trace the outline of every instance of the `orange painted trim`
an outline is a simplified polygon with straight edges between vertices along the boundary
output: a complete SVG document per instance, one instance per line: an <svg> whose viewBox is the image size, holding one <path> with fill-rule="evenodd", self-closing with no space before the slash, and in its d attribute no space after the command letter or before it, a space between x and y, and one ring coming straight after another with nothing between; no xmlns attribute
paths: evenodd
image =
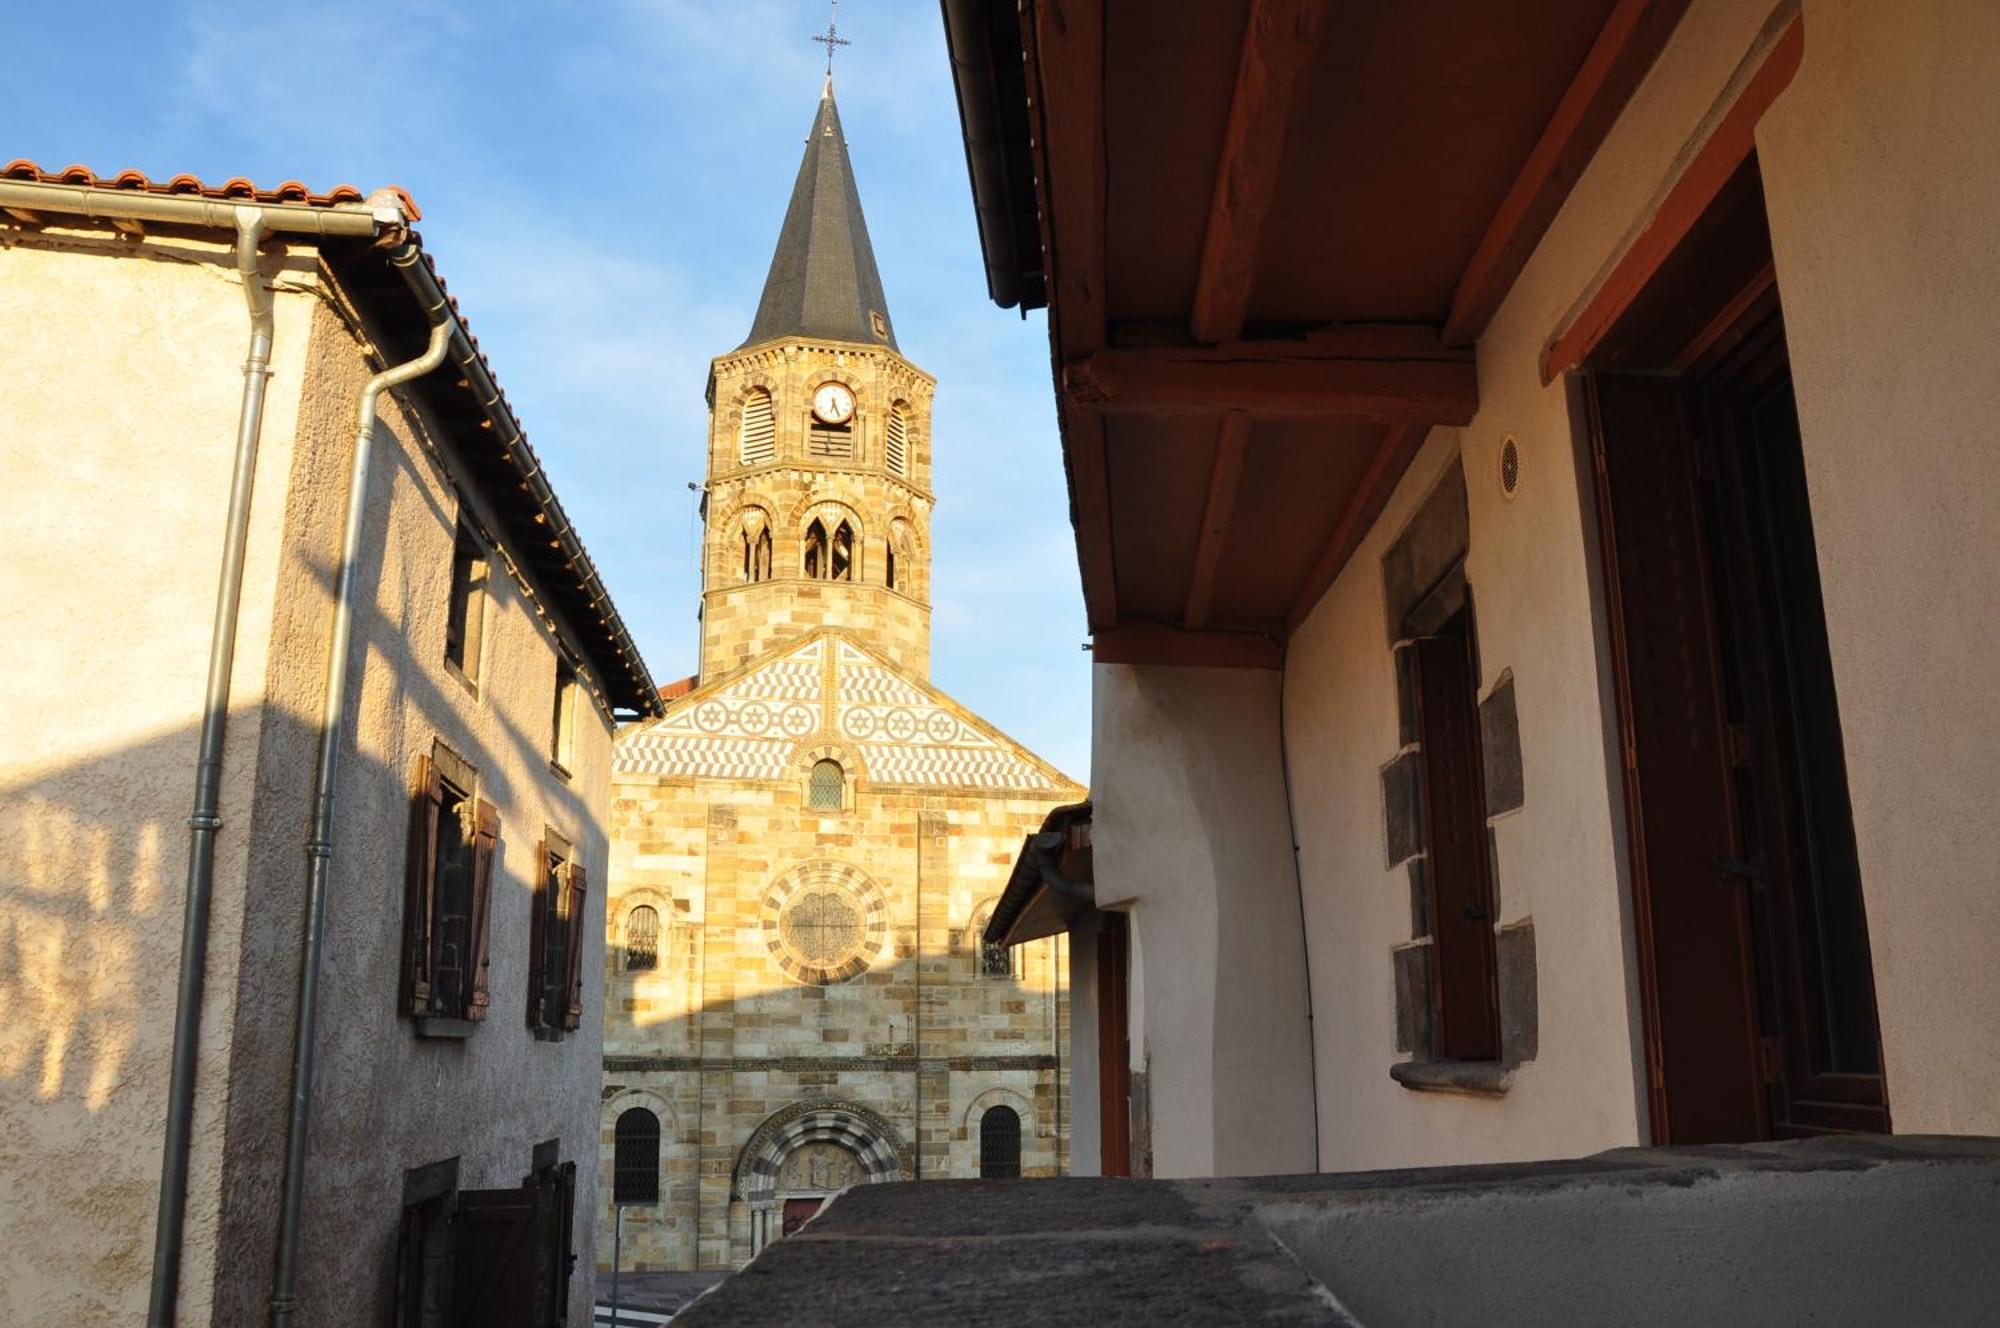
<svg viewBox="0 0 2000 1328"><path fill-rule="evenodd" d="M1756 125L1796 75L1803 56L1803 18L1793 17L1707 141L1686 168L1653 217L1582 312L1548 344L1541 358L1541 377L1544 385L1586 361L1754 149Z"/></svg>
<svg viewBox="0 0 2000 1328"><path fill-rule="evenodd" d="M1274 638L1245 632L1205 631L1191 632L1153 623L1129 620L1095 635L1092 643L1093 663L1235 668L1282 669L1285 647Z"/></svg>
<svg viewBox="0 0 2000 1328"><path fill-rule="evenodd" d="M1442 335L1447 345L1468 345L1482 334L1594 155L1677 26L1690 0L1619 0L1498 209L1460 279Z"/></svg>

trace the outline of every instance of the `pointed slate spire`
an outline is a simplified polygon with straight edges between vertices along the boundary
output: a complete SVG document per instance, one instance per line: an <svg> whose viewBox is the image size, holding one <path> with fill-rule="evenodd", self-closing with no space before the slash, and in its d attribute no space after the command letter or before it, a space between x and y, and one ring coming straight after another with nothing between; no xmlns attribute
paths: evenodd
<svg viewBox="0 0 2000 1328"><path fill-rule="evenodd" d="M809 136L753 326L744 345L796 335L897 347L837 112L829 77Z"/></svg>

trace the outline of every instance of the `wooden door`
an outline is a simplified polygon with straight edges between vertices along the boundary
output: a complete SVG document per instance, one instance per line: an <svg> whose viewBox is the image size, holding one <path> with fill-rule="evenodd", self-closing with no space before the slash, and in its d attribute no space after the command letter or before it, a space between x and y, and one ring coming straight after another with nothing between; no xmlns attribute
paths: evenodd
<svg viewBox="0 0 2000 1328"><path fill-rule="evenodd" d="M541 1328L544 1293L541 1288L540 1205L536 1187L526 1186L514 1189L461 1191L458 1197L456 1247L453 1275L454 1322L458 1328Z"/></svg>
<svg viewBox="0 0 2000 1328"><path fill-rule="evenodd" d="M1750 1140L1767 1134L1761 1086L1749 919L1745 893L1727 865L1743 857L1733 823L1720 670L1694 442L1686 419L1683 382L1674 376L1598 372L1589 377L1589 393L1618 699L1654 1142L1683 1144Z"/></svg>
<svg viewBox="0 0 2000 1328"><path fill-rule="evenodd" d="M1097 987L1100 1150L1100 1175L1129 1177L1131 1170L1129 1011L1129 942L1127 917L1120 913L1100 913L1096 958Z"/></svg>
<svg viewBox="0 0 2000 1328"><path fill-rule="evenodd" d="M1695 378L1704 469L1712 479L1711 539L1719 582L1718 627L1725 673L1739 860L1730 865L1748 899L1756 969L1761 1065L1770 1131L1780 1137L1829 1131L1888 1131L1889 1121L1867 930L1830 651L1828 647L1799 428L1780 319L1773 304L1739 339L1734 349Z"/></svg>
<svg viewBox="0 0 2000 1328"><path fill-rule="evenodd" d="M782 1226L781 1235L789 1237L799 1230L823 1207L823 1198L809 1197L805 1198L789 1198L783 1201Z"/></svg>

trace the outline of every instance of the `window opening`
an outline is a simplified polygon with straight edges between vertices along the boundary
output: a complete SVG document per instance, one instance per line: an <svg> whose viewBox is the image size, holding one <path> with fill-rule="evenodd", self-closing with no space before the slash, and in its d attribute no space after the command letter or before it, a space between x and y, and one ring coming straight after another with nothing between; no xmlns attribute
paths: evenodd
<svg viewBox="0 0 2000 1328"><path fill-rule="evenodd" d="M485 598L488 581L488 567L483 548L462 523L456 531L446 627L446 662L469 680L476 678L479 662Z"/></svg>
<svg viewBox="0 0 2000 1328"><path fill-rule="evenodd" d="M557 767L566 772L572 768L573 756L576 701L578 690L576 671L569 661L558 656L553 705L551 759Z"/></svg>
<svg viewBox="0 0 2000 1328"><path fill-rule="evenodd" d="M803 571L806 578L817 579L824 575L824 569L827 565L827 534L823 523L816 518L808 528L805 541L803 559Z"/></svg>
<svg viewBox="0 0 2000 1328"><path fill-rule="evenodd" d="M1019 1114L1009 1106L997 1105L987 1109L980 1119L980 1177L992 1179L1018 1178L1021 1173L1021 1122Z"/></svg>
<svg viewBox="0 0 2000 1328"><path fill-rule="evenodd" d="M775 422L771 395L760 388L751 390L745 397L739 441L739 455L743 465L756 465L768 463L775 458Z"/></svg>
<svg viewBox="0 0 2000 1328"><path fill-rule="evenodd" d="M621 1112L615 1124L614 1177L614 1205L649 1205L659 1203L661 1125L655 1113L643 1107L634 1107Z"/></svg>
<svg viewBox="0 0 2000 1328"><path fill-rule="evenodd" d="M743 581L753 583L771 579L773 545L767 520L761 510L754 509L744 515L739 537L741 549Z"/></svg>
<svg viewBox="0 0 2000 1328"><path fill-rule="evenodd" d="M893 545L886 548L885 557L885 582L889 588L896 589L896 555Z"/></svg>
<svg viewBox="0 0 2000 1328"><path fill-rule="evenodd" d="M649 905L638 905L630 911L627 918L625 944L625 966L628 971L654 970L658 964L659 918L657 911Z"/></svg>
<svg viewBox="0 0 2000 1328"><path fill-rule="evenodd" d="M848 522L842 521L833 533L830 563L830 579L850 582L853 578L853 529Z"/></svg>
<svg viewBox="0 0 2000 1328"><path fill-rule="evenodd" d="M815 763L811 772L809 784L809 807L821 810L841 810L844 803L845 782L843 769L839 763L830 759L824 759Z"/></svg>

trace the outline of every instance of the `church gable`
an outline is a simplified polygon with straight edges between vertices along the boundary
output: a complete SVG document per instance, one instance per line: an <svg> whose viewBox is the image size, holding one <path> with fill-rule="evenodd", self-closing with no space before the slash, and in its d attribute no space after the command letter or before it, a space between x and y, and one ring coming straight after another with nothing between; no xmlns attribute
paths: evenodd
<svg viewBox="0 0 2000 1328"><path fill-rule="evenodd" d="M671 703L666 716L622 735L616 753L616 775L778 780L797 778L799 753L831 742L855 752L870 784L1067 796L1076 786L1059 772L943 694L837 634L823 633Z"/></svg>

